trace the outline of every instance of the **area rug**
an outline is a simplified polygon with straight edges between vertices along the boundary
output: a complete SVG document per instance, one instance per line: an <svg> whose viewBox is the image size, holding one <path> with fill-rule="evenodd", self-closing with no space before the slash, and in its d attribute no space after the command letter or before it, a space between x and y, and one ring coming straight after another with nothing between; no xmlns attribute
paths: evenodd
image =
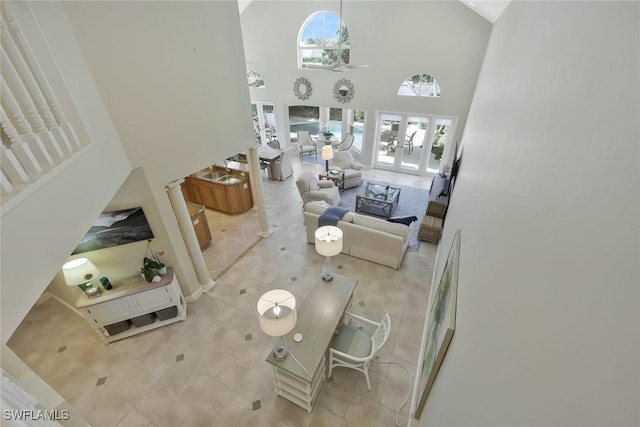
<svg viewBox="0 0 640 427"><path fill-rule="evenodd" d="M418 223L414 225L413 233L410 239L408 249L416 251L419 247L419 241L418 236L419 226L425 214L429 198L429 190L408 186L398 185L391 183L383 183L375 181L368 181L370 182L397 187L401 189L400 197L398 205L393 213L392 218L410 216L416 216ZM340 193L341 200L339 206L346 208L355 213L355 206L356 196L364 190L367 180L362 185L348 189ZM385 218L369 215L375 217L384 219Z"/></svg>

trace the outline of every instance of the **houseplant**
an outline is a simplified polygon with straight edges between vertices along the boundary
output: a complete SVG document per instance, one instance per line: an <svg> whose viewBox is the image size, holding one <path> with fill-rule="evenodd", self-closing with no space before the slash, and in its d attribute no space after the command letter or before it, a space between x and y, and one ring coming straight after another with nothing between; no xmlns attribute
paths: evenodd
<svg viewBox="0 0 640 427"><path fill-rule="evenodd" d="M162 251L155 254L151 248L151 239L149 239L147 245L145 255L143 258L143 263L140 268L140 272L148 283L152 282L155 276L160 275L166 274L166 265L158 258L165 253Z"/></svg>

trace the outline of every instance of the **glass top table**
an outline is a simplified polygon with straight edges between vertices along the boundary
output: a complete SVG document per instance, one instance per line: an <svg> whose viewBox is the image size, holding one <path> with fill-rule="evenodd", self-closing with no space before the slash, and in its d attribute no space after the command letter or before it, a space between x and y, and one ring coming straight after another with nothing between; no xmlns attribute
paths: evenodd
<svg viewBox="0 0 640 427"><path fill-rule="evenodd" d="M401 191L400 188L383 184L367 183L362 193L356 196L356 202L355 211L358 213L367 213L389 219L392 215L398 204Z"/></svg>

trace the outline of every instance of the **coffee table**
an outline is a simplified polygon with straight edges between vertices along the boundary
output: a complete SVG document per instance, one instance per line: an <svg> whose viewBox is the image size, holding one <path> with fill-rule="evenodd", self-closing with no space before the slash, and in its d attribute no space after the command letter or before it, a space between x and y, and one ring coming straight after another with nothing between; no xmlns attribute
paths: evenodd
<svg viewBox="0 0 640 427"><path fill-rule="evenodd" d="M358 213L362 212L384 217L388 219L391 217L398 204L401 191L400 188L383 184L367 183L362 193L356 196L356 202L355 211Z"/></svg>

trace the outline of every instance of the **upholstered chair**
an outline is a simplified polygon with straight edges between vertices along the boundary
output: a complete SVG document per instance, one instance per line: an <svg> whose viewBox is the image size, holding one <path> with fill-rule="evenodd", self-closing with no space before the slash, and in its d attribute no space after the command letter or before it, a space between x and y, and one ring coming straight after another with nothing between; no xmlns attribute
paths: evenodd
<svg viewBox="0 0 640 427"><path fill-rule="evenodd" d="M351 151L348 150L344 151L338 151L334 151L334 156L331 163L333 169L343 170L345 183L344 184L345 189L359 186L363 183L362 172L362 165L354 160Z"/></svg>
<svg viewBox="0 0 640 427"><path fill-rule="evenodd" d="M309 131L298 131L297 134L297 141L299 152L301 160L305 154L313 154L317 160L317 149L315 144L311 138Z"/></svg>
<svg viewBox="0 0 640 427"><path fill-rule="evenodd" d="M281 156L270 164L270 171L271 179L276 180L284 181L289 177L293 175L292 160L291 160L293 155L298 152L298 148L294 146L290 146L282 151Z"/></svg>
<svg viewBox="0 0 640 427"><path fill-rule="evenodd" d="M353 144L354 140L354 135L350 134L347 134L344 138L339 144L335 146L335 150L340 150L342 151L350 149Z"/></svg>
<svg viewBox="0 0 640 427"><path fill-rule="evenodd" d="M319 181L311 172L305 172L300 175L296 182L296 185L303 201L303 205L311 201L323 200L332 206L336 206L339 204L340 200L339 190L331 180L325 180Z"/></svg>

